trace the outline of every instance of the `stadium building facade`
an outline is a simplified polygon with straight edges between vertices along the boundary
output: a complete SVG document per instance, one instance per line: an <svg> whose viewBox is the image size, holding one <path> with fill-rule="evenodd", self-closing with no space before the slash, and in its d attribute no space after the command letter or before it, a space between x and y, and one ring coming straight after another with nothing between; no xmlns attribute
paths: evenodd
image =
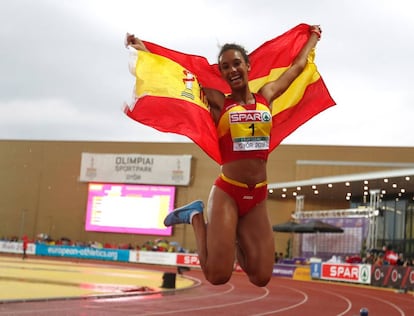
<svg viewBox="0 0 414 316"><path fill-rule="evenodd" d="M391 247L398 252L402 252L407 256L414 256L414 147L311 146L304 145L281 145L269 156L268 169L269 192L268 209L272 225L292 220L302 222L318 219L344 228L345 234L289 234L275 232L276 252L289 253L295 256L313 256L317 251L319 256L328 256L332 254L349 255L372 248ZM118 161L124 163L139 160L142 155L147 165L136 170L144 172L157 172L151 166L153 157L164 156L168 158L180 156L190 157L188 182L175 185L174 206L179 206L195 199L207 200L211 185L219 173L219 166L193 143L157 143L1 140L0 145L0 190L2 198L0 204L0 237L8 238L26 235L35 240L41 233L55 240L63 237L75 241L98 241L102 243L129 243L134 246L144 244L147 240L164 239L177 242L186 249L193 250L196 245L191 227L187 225L177 225L168 236L114 232L90 231L86 229L89 182L82 178L82 158L85 153L100 155L124 155ZM136 175L125 183L142 183ZM183 175L175 170L174 181ZM126 159L125 155L134 155L133 159Z"/></svg>

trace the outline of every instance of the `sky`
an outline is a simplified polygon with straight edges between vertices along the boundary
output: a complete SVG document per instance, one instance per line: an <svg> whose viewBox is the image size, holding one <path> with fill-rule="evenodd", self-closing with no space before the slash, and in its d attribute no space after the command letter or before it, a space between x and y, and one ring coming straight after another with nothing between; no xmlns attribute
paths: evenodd
<svg viewBox="0 0 414 316"><path fill-rule="evenodd" d="M149 1L125 0L0 0L0 140L114 141L123 142L190 142L187 138L168 133L162 133L133 121L123 113L123 104L131 100L134 78L128 71L128 52L123 44L125 33L130 32L141 38L175 50L206 57L211 63L215 62L220 45L230 41L241 44L250 52L266 41L278 36L300 23L321 25L323 32L316 51L316 65L337 105L314 117L285 139L281 144L310 145L378 146L413 146L414 90L414 22L410 0L292 0L288 1L266 0L153 0Z"/></svg>

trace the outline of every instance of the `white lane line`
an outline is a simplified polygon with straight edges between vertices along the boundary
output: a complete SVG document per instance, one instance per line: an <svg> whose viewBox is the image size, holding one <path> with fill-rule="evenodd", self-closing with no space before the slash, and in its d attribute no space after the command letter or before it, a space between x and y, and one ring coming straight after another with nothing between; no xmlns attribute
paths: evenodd
<svg viewBox="0 0 414 316"><path fill-rule="evenodd" d="M261 300L265 298L269 295L270 291L266 288L262 288L264 292L263 295L249 299L242 300L238 300L237 302L226 303L222 304L216 304L208 306L198 307L194 308L180 309L171 310L159 312L153 312L142 314L145 315L159 315L175 313L184 312L194 312L203 310L216 309L226 307L239 305L253 302ZM232 287L234 288L233 284Z"/></svg>
<svg viewBox="0 0 414 316"><path fill-rule="evenodd" d="M400 316L406 316L405 312L398 306L390 301L386 300L383 299L385 298L376 298L372 296L364 294L359 294L359 296L362 296L368 298L368 299L377 301L383 304L386 304L390 306L400 313Z"/></svg>
<svg viewBox="0 0 414 316"><path fill-rule="evenodd" d="M304 304L308 301L308 294L298 289L286 288L292 291L296 292L302 295L303 297L303 299L297 303L281 308L265 312L252 315L253 316L260 316L278 313L293 309Z"/></svg>

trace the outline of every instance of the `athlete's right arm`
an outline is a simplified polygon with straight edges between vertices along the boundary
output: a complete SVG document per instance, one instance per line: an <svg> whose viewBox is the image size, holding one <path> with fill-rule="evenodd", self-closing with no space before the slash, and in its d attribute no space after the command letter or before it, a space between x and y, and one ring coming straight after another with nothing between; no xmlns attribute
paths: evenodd
<svg viewBox="0 0 414 316"><path fill-rule="evenodd" d="M224 104L225 96L221 91L215 89L207 88L203 88L203 91L207 99L210 112L211 115L216 125L218 121L221 113L222 108Z"/></svg>

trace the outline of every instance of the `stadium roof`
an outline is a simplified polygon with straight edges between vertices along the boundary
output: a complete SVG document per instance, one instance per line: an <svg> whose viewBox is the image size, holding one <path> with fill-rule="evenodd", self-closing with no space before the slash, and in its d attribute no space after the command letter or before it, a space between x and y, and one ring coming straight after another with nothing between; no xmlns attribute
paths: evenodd
<svg viewBox="0 0 414 316"><path fill-rule="evenodd" d="M414 199L414 168L403 168L391 170L365 173L343 175L315 178L288 182L272 183L268 185L270 199L296 199L297 196L304 196L305 201L309 199L327 199L338 200L343 199L352 200L360 198L364 201L369 202L370 193L379 190L380 198L393 199Z"/></svg>

